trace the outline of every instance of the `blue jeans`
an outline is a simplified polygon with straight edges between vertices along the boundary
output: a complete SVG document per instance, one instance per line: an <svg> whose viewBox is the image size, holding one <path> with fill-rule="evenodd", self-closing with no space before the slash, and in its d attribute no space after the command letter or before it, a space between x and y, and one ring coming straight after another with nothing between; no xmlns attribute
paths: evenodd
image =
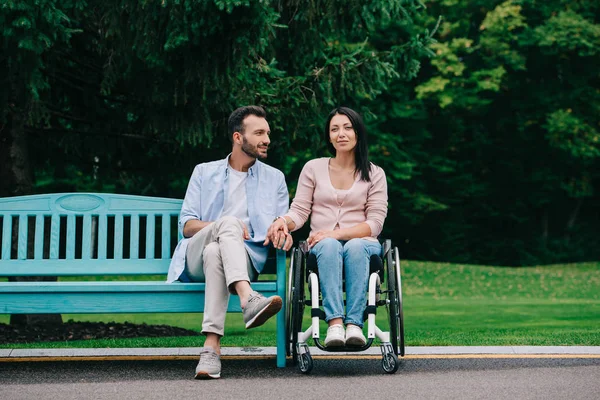
<svg viewBox="0 0 600 400"><path fill-rule="evenodd" d="M325 238L314 246L309 252L316 255L319 272L320 287L323 298L323 305L327 321L336 318L343 318L345 324L352 324L363 327L363 315L366 305L366 294L368 286L370 257L381 253L382 248L380 242L361 239L352 239L348 241L341 241L331 238ZM342 271L344 271L346 291L346 314L344 315L342 280Z"/></svg>

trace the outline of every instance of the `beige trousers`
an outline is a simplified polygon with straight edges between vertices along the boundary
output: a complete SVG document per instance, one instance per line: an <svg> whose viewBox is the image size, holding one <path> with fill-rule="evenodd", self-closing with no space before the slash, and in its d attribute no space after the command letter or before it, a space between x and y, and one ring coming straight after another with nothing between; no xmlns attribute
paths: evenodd
<svg viewBox="0 0 600 400"><path fill-rule="evenodd" d="M256 280L257 274L244 247L242 221L232 216L225 216L202 229L191 238L186 251L186 265L185 272L193 282L205 282L205 294L204 317L202 327L202 333L213 333L223 336L225 320L230 293L235 293L231 286L234 282Z"/></svg>

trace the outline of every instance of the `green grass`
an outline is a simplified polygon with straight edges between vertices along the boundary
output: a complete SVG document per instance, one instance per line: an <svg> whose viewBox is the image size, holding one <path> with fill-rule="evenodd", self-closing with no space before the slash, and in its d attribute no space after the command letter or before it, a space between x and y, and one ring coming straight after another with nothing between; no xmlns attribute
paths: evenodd
<svg viewBox="0 0 600 400"><path fill-rule="evenodd" d="M427 345L600 345L600 263L585 263L515 268L404 261L402 267L405 330L407 346ZM202 345L203 337L178 337L174 338L147 338L20 344L0 344L0 348L67 347L182 347ZM64 320L73 319L83 321L109 321L172 325L200 331L202 314L125 314L121 315L63 315ZM265 326L246 332L240 314L228 314L223 346L275 346L275 320L270 320ZM385 311L379 309L377 320L382 329L387 330ZM8 323L8 316L0 314L0 322ZM305 322L310 321L306 309ZM322 323L322 333L326 329Z"/></svg>

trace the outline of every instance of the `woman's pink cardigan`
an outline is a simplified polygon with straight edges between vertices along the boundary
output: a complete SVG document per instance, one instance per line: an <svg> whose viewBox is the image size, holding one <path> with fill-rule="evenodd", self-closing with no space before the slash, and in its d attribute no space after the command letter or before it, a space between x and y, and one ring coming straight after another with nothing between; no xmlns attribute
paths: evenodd
<svg viewBox="0 0 600 400"><path fill-rule="evenodd" d="M300 229L310 216L311 220L311 234L321 230L329 230L349 228L365 221L371 228L371 234L368 238L375 238L381 233L387 213L388 196L385 172L379 167L372 164L370 182L361 181L359 175L340 205L336 191L331 182L329 172L329 158L318 158L306 163L299 178L297 190L289 212L286 214L296 225L294 230Z"/></svg>

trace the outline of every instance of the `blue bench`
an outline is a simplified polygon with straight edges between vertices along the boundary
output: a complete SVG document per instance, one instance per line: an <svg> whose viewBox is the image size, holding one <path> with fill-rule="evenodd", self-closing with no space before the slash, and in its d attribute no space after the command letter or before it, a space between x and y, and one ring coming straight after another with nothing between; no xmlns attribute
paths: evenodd
<svg viewBox="0 0 600 400"><path fill-rule="evenodd" d="M177 199L111 194L79 193L55 194L0 198L1 247L0 260L0 276L8 277L47 276L107 276L166 275L174 246L178 240L177 223L182 201ZM180 283L168 284L163 281L62 281L55 282L0 282L0 314L72 313L176 313L203 312L205 284L201 283ZM277 315L277 367L285 367L285 329L286 273L285 252L278 250L269 260L263 274L276 274L275 280L263 280L253 283L253 288L267 296L280 295L284 302L283 310ZM239 298L232 295L228 308L229 312L240 312Z"/></svg>

